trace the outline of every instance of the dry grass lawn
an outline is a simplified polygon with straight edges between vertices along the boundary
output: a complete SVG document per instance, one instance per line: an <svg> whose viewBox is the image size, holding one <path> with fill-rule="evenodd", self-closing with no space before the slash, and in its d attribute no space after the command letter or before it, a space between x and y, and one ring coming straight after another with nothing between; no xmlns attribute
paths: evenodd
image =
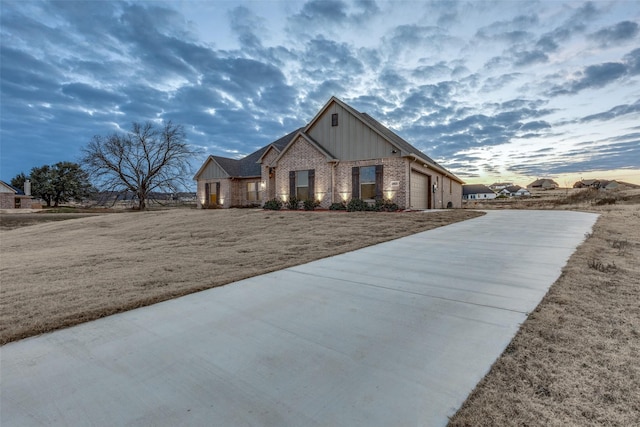
<svg viewBox="0 0 640 427"><path fill-rule="evenodd" d="M0 233L0 344L65 327L253 276L360 248L481 215L476 211L456 210L423 213L317 212L266 211L255 209L214 210L177 209L155 212L110 214L31 225L32 221L60 220L60 214L17 214L0 216L3 227Z"/></svg>
<svg viewBox="0 0 640 427"><path fill-rule="evenodd" d="M591 201L575 196L575 204L551 203L564 208L578 206L583 210L590 210L601 214L592 232L569 260L560 277L537 308L529 317L508 347L450 422L450 426L596 426L640 426L640 193L636 191L619 198L616 204L597 205L603 194Z"/></svg>

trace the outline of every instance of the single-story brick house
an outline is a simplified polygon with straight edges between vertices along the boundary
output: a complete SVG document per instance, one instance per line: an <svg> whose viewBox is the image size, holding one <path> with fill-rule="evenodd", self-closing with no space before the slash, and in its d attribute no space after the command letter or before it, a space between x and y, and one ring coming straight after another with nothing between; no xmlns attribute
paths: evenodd
<svg viewBox="0 0 640 427"><path fill-rule="evenodd" d="M29 188L29 181L25 182L25 187L27 190L28 195L23 191L8 184L3 181L0 181L0 209L28 209L32 207L32 199Z"/></svg>
<svg viewBox="0 0 640 427"><path fill-rule="evenodd" d="M391 200L401 208L422 209L461 207L463 181L367 114L360 112L333 96L308 124L241 159L233 159L217 156L209 156L194 177L197 182L198 206L218 205L222 207L260 205L274 197L285 202L293 195L300 200L313 199L319 202L321 208L328 208L332 203L360 199L371 201L378 199Z"/></svg>

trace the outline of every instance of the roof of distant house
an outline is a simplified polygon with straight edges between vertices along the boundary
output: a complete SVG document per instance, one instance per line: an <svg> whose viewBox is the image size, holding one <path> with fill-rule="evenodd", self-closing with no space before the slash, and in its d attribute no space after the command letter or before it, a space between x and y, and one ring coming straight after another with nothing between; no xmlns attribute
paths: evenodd
<svg viewBox="0 0 640 427"><path fill-rule="evenodd" d="M9 184L5 182L0 180L0 183L9 189L14 191L14 194L19 195L25 195L24 191Z"/></svg>
<svg viewBox="0 0 640 427"><path fill-rule="evenodd" d="M467 185L463 185L463 195L476 194L495 194L495 192L484 184L469 184Z"/></svg>

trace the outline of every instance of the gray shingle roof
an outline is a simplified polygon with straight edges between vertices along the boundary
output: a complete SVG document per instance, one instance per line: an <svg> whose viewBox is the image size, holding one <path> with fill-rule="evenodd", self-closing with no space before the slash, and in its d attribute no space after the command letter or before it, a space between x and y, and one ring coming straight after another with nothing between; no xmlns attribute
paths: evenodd
<svg viewBox="0 0 640 427"><path fill-rule="evenodd" d="M469 184L467 185L463 185L463 195L476 194L484 194L482 193L490 194L495 192L485 185L481 184Z"/></svg>
<svg viewBox="0 0 640 427"><path fill-rule="evenodd" d="M269 144L252 153L241 159L234 159L218 156L212 156L217 163L232 177L246 177L261 176L261 171L258 161L269 147L273 145L280 151L285 148L291 140L302 128L299 128L292 132Z"/></svg>

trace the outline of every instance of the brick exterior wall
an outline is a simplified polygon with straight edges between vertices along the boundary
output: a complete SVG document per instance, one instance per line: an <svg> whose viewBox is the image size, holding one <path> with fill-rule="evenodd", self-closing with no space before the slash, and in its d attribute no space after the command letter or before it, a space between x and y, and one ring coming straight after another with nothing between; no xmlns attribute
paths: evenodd
<svg viewBox="0 0 640 427"><path fill-rule="evenodd" d="M315 171L315 197L320 203L320 208L328 208L331 203L331 177L333 164L327 162L327 158L308 142L300 136L289 148L278 162L276 172L275 186L276 198L286 202L289 198L289 172L314 169Z"/></svg>
<svg viewBox="0 0 640 427"><path fill-rule="evenodd" d="M409 169L409 163L407 159L396 157L389 158L332 163L328 162L325 156L303 138L299 138L289 149L278 162L276 172L276 198L285 201L289 198L289 172L303 170L315 169L315 187L316 199L320 201L320 208L327 208L334 202L349 201L352 197L352 167L383 165L383 198L397 204L401 208L408 206L409 190L407 176ZM263 168L263 179L268 178L265 174L266 168ZM397 187L391 186L394 181L398 183Z"/></svg>
<svg viewBox="0 0 640 427"><path fill-rule="evenodd" d="M232 206L231 181L230 179L212 179L208 180L197 180L197 203L199 208L206 207L208 203L205 199L205 184L209 183L212 192L215 192L216 183L220 181L220 193L218 196L218 204L224 208L228 208Z"/></svg>
<svg viewBox="0 0 640 427"><path fill-rule="evenodd" d="M234 179L231 183L231 206L235 207L242 206L262 205L264 189L260 178L248 178L246 179ZM248 183L255 183L258 191L257 197L252 201L248 195Z"/></svg>
<svg viewBox="0 0 640 427"><path fill-rule="evenodd" d="M408 182L406 178L407 164L407 159L396 157L390 157L381 159L353 161L347 162L340 162L336 167L334 191L334 202L349 201L352 197L352 168L357 167L383 165L383 185L382 191L384 200L389 200L397 204L400 208L404 208L406 204L408 188ZM392 187L392 181L399 181L399 187Z"/></svg>
<svg viewBox="0 0 640 427"><path fill-rule="evenodd" d="M33 201L31 197L27 196L23 196L17 195L10 193L0 193L0 209L16 209L16 198L20 199L20 209L31 209Z"/></svg>

